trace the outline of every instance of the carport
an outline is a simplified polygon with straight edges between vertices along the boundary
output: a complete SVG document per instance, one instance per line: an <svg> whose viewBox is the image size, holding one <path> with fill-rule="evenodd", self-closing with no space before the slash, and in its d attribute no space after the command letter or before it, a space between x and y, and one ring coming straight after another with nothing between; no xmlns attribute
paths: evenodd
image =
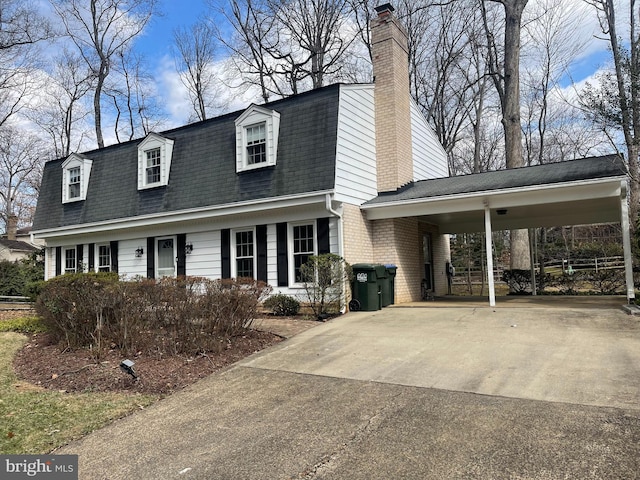
<svg viewBox="0 0 640 480"><path fill-rule="evenodd" d="M635 299L628 215L626 166L619 155L608 155L535 166L413 182L393 192L385 192L361 206L369 220L417 217L422 221L438 226L441 233L449 234L486 232L487 272L493 272L492 232L501 230L608 223L620 223L622 228L627 296L629 301ZM495 289L493 276L488 274L489 304L495 306Z"/></svg>

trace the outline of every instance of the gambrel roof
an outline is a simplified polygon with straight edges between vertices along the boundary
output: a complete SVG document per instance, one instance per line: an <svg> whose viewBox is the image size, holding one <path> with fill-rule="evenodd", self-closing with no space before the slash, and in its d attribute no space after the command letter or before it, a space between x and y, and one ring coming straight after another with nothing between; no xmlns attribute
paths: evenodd
<svg viewBox="0 0 640 480"><path fill-rule="evenodd" d="M39 197L50 200L38 202L33 229L38 230L193 209L213 205L223 205L332 189L335 181L336 139L340 86L337 84L263 105L262 108L276 110L280 115L280 132L277 165L236 174L236 156L235 121L244 111L236 112L160 133L164 137L174 141L170 178L167 186L143 190L137 188L138 149L141 139L84 153L93 163L87 190L86 200L69 204L60 203L64 159L50 161L45 165Z"/></svg>

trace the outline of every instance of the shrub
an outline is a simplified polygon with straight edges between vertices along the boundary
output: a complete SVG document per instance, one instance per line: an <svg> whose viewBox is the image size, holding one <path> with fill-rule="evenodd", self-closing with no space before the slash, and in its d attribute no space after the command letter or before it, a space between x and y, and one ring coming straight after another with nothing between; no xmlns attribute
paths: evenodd
<svg viewBox="0 0 640 480"><path fill-rule="evenodd" d="M22 291L24 286L24 277L18 262L11 262L7 260L2 260L0 263L0 295L5 296L17 296L22 295Z"/></svg>
<svg viewBox="0 0 640 480"><path fill-rule="evenodd" d="M352 271L350 265L340 256L328 253L317 256L310 256L306 263L302 265L300 270L304 286L311 309L318 318L325 315L338 313L345 302L344 293L345 286L350 282Z"/></svg>
<svg viewBox="0 0 640 480"><path fill-rule="evenodd" d="M596 272L591 272L588 276L588 280L597 292L606 295L612 295L624 290L625 284L625 274L624 270L608 269L602 269Z"/></svg>
<svg viewBox="0 0 640 480"><path fill-rule="evenodd" d="M509 287L509 293L517 295L528 294L531 289L531 270L512 269L503 271L502 279Z"/></svg>
<svg viewBox="0 0 640 480"><path fill-rule="evenodd" d="M576 295L583 284L586 276L582 271L577 270L570 273L568 272L564 272L559 276L555 278L554 284L558 287L561 294L568 295Z"/></svg>
<svg viewBox="0 0 640 480"><path fill-rule="evenodd" d="M39 317L34 317L31 316L27 317L21 317L0 322L0 332L15 332L28 334L29 333L42 333L48 331L47 327Z"/></svg>
<svg viewBox="0 0 640 480"><path fill-rule="evenodd" d="M279 293L274 295L273 295L266 299L263 304L265 308L269 309L274 315L283 316L290 316L297 315L300 309L300 302L293 297Z"/></svg>
<svg viewBox="0 0 640 480"><path fill-rule="evenodd" d="M197 277L164 278L158 281L144 279L130 282L118 281L117 274L74 274L56 277L45 284L36 304L36 310L66 347L91 347L97 356L106 345L115 345L126 353L146 350L160 355L182 353L191 354L225 348L224 339L244 332L255 317L260 304L271 290L267 284L249 279L210 280Z"/></svg>

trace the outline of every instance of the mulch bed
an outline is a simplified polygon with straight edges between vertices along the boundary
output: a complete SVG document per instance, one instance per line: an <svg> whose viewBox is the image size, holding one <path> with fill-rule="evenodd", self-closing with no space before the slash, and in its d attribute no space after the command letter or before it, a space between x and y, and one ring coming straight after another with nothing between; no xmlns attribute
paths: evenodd
<svg viewBox="0 0 640 480"><path fill-rule="evenodd" d="M169 394L185 387L241 359L282 340L282 337L270 333L250 330L245 334L228 339L219 353L192 357L180 356L158 356L142 354L128 358L136 363L133 368L138 376L137 380L121 370L120 364L125 358L119 350L113 349L104 352L96 359L89 350L62 351L60 345L54 344L49 334L33 334L14 358L14 369L20 379L45 388L67 392L121 392L163 394Z"/></svg>

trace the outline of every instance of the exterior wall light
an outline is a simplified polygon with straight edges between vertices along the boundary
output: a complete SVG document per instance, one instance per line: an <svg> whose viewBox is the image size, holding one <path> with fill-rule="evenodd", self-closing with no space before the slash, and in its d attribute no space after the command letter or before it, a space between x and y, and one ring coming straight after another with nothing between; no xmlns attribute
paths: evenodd
<svg viewBox="0 0 640 480"><path fill-rule="evenodd" d="M143 247L138 247L135 251L135 257L138 258L142 257L143 253L144 255L144 251Z"/></svg>
<svg viewBox="0 0 640 480"><path fill-rule="evenodd" d="M508 210L506 209L497 209L496 211L497 215L506 215Z"/></svg>
<svg viewBox="0 0 640 480"><path fill-rule="evenodd" d="M191 254L193 250L193 244L191 243L187 243L185 246L185 254Z"/></svg>

